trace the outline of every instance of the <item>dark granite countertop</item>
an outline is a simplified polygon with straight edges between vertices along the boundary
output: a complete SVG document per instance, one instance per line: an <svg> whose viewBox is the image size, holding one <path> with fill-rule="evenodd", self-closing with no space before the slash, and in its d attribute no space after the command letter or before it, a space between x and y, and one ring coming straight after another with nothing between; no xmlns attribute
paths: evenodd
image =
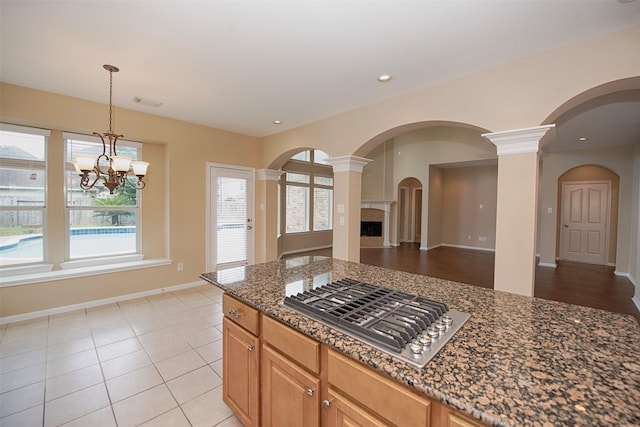
<svg viewBox="0 0 640 427"><path fill-rule="evenodd" d="M404 384L434 400L447 404L489 425L507 426L640 426L640 327L633 317L589 308L491 290L464 284L323 257L301 257L292 259L202 274L201 278L265 313ZM419 370L308 317L297 313L282 305L285 295L346 277L352 278L445 302L453 309L470 313L472 317L434 359L423 369Z"/></svg>

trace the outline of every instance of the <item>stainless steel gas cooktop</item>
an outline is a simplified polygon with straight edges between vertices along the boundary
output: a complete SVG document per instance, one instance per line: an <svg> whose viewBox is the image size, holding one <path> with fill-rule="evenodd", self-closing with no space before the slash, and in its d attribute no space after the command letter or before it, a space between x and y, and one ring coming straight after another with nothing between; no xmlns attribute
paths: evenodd
<svg viewBox="0 0 640 427"><path fill-rule="evenodd" d="M418 296L346 278L285 298L284 305L349 335L354 336L388 354L418 368L423 368L445 345L469 318L470 314L448 309L446 304Z"/></svg>

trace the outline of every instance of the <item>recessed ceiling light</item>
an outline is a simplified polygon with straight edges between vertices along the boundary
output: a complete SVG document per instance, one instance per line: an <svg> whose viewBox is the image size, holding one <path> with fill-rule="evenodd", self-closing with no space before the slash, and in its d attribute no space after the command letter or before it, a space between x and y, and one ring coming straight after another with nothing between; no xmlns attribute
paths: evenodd
<svg viewBox="0 0 640 427"><path fill-rule="evenodd" d="M588 138L586 137L580 137L578 140L582 142L587 141Z"/></svg>
<svg viewBox="0 0 640 427"><path fill-rule="evenodd" d="M280 120L274 120L273 123L274 124L278 125L282 123Z"/></svg>
<svg viewBox="0 0 640 427"><path fill-rule="evenodd" d="M380 82L384 83L389 82L392 78L392 76L385 74L378 76L377 80Z"/></svg>

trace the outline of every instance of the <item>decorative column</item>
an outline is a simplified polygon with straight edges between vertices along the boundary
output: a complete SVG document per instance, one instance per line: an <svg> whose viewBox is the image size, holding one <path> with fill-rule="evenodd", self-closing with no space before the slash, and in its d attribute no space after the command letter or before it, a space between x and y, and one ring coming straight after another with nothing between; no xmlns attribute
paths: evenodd
<svg viewBox="0 0 640 427"><path fill-rule="evenodd" d="M278 226L277 221L278 203L278 180L283 172L278 170L261 169L256 171L258 179L256 199L259 202L256 210L255 233L255 257L256 263L273 261L277 260L278 252Z"/></svg>
<svg viewBox="0 0 640 427"><path fill-rule="evenodd" d="M535 280L537 209L538 196L539 148L545 143L541 141L549 131L548 137L553 137L555 124L536 127L484 134L482 136L497 146L498 159L498 174L494 289L533 297Z"/></svg>
<svg viewBox="0 0 640 427"><path fill-rule="evenodd" d="M363 167L372 160L354 156L341 156L328 159L328 163L332 165L334 177L334 188L333 249L333 257L349 261L360 262L360 220L361 198L361 180Z"/></svg>

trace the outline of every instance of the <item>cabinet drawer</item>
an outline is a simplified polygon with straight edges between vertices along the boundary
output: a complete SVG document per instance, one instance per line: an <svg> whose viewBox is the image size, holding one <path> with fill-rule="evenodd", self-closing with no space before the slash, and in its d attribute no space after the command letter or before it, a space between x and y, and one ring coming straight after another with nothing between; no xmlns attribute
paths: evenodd
<svg viewBox="0 0 640 427"><path fill-rule="evenodd" d="M240 325L254 335L259 335L259 311L240 301L224 293L223 298L223 311L225 316L229 319Z"/></svg>
<svg viewBox="0 0 640 427"><path fill-rule="evenodd" d="M481 427L481 424L470 420L455 413L448 413L448 422L447 427Z"/></svg>
<svg viewBox="0 0 640 427"><path fill-rule="evenodd" d="M364 406L395 425L404 426L430 426L430 407L431 403L428 399L419 397L398 384L367 368L361 364L330 349L328 353L328 382L333 386Z"/></svg>
<svg viewBox="0 0 640 427"><path fill-rule="evenodd" d="M320 364L319 360L320 344L312 339L300 333L278 321L263 315L262 336L263 340L289 357L300 365L317 374L320 372Z"/></svg>

